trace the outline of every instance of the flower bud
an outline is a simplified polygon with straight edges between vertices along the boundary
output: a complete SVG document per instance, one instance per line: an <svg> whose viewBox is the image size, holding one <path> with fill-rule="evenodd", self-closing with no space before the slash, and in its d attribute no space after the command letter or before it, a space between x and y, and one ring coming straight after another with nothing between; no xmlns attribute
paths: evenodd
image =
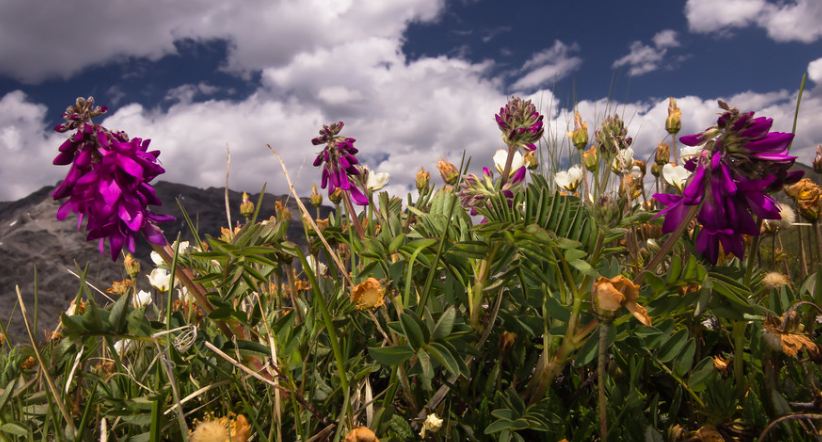
<svg viewBox="0 0 822 442"><path fill-rule="evenodd" d="M813 162L813 166L814 170L818 173L822 173L822 145L818 145L816 150L816 154L815 158Z"/></svg>
<svg viewBox="0 0 822 442"><path fill-rule="evenodd" d="M445 160L440 160L437 164L438 169L444 182L449 185L454 185L459 177L459 172L455 165Z"/></svg>
<svg viewBox="0 0 822 442"><path fill-rule="evenodd" d="M803 178L793 185L785 186L784 190L786 194L795 200L798 209L800 214L809 221L814 222L819 218L820 208L820 203L822 203L822 189L814 182L808 178Z"/></svg>
<svg viewBox="0 0 822 442"><path fill-rule="evenodd" d="M538 161L536 152L532 151L528 151L524 157L524 163L526 167L530 170L535 170L538 166Z"/></svg>
<svg viewBox="0 0 822 442"><path fill-rule="evenodd" d="M318 193L318 190L315 184L313 185L312 186L312 190L309 199L311 205L316 208L320 206L322 203L323 199L322 195Z"/></svg>
<svg viewBox="0 0 822 442"><path fill-rule="evenodd" d="M416 183L416 187L418 191L422 192L423 190L428 188L430 181L430 173L423 168L420 168L416 175L415 179Z"/></svg>
<svg viewBox="0 0 822 442"><path fill-rule="evenodd" d="M329 195L329 199L333 204L337 205L342 201L343 193L342 189L341 188L337 188L334 192Z"/></svg>
<svg viewBox="0 0 822 442"><path fill-rule="evenodd" d="M586 169L593 172L598 169L598 153L597 148L595 145L582 152L582 162Z"/></svg>
<svg viewBox="0 0 822 442"><path fill-rule="evenodd" d="M379 440L374 432L369 428L360 426L352 429L345 437L344 442L379 442Z"/></svg>
<svg viewBox="0 0 822 442"><path fill-rule="evenodd" d="M573 145L579 150L583 149L587 146L588 142L588 129L587 124L583 121L579 112L575 110L574 121L574 129L569 135Z"/></svg>
<svg viewBox="0 0 822 442"><path fill-rule="evenodd" d="M128 276L135 278L139 274L141 270L141 266L140 262L133 257L130 253L126 253L124 260L124 264L125 270Z"/></svg>
<svg viewBox="0 0 822 442"><path fill-rule="evenodd" d="M242 197L242 201L240 205L240 212L244 217L249 218L254 214L255 208L254 203L250 199L249 195L245 192L243 192Z"/></svg>
<svg viewBox="0 0 822 442"><path fill-rule="evenodd" d="M671 155L670 154L670 148L668 144L664 143L660 143L656 148L655 157L655 163L661 166L669 163Z"/></svg>
<svg viewBox="0 0 822 442"><path fill-rule="evenodd" d="M290 209L280 200L276 200L275 203L275 208L276 214L278 219L282 221L288 221L292 218Z"/></svg>
<svg viewBox="0 0 822 442"><path fill-rule="evenodd" d="M658 178L661 174L664 166L657 163L655 163L651 165L651 172L653 176Z"/></svg>
<svg viewBox="0 0 822 442"><path fill-rule="evenodd" d="M680 131L681 127L681 111L678 107L674 98L670 96L669 100L668 111L668 115L665 124L666 131L670 134L676 134Z"/></svg>
<svg viewBox="0 0 822 442"><path fill-rule="evenodd" d="M611 278L599 277L594 284L593 289L593 301L596 312L606 320L613 318L615 313L619 308L624 306L634 317L646 326L650 326L652 321L645 308L637 303L639 295L640 286L630 280L622 275Z"/></svg>

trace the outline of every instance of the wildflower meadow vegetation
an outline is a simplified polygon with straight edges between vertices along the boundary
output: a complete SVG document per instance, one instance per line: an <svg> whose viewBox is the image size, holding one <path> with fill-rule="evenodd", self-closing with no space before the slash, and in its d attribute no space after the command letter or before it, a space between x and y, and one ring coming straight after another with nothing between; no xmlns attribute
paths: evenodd
<svg viewBox="0 0 822 442"><path fill-rule="evenodd" d="M822 244L818 220L822 206L822 191L812 175L822 172L822 152L805 177L790 149L794 134L773 131L771 118L719 101L714 125L697 134L681 134L681 111L671 98L667 117L656 129L660 142L649 158L637 158L623 115L615 108L587 123L577 112L568 135L544 124L542 111L531 101L514 96L487 120L501 131L500 149L492 158L464 158L459 165L440 159L437 178L421 163L414 192L396 196L383 191L390 177L361 165L355 128L337 122L323 126L312 141L316 182L309 197L299 198L278 152L272 149L272 172L286 183L300 211L294 214L282 200L274 213L260 213L261 201L245 196L240 207L226 207L228 226L202 238L184 209L188 232L168 238L152 181L175 164L159 164L161 140L147 141L95 123L107 109L81 97L67 109L57 131L68 135L53 161L68 172L52 196L61 203L57 217L75 222L109 257L123 262L123 279L100 288L81 277L75 297L46 338L30 325L32 310L18 289L19 308L29 336L14 342L4 335L0 360L0 441L29 440L351 441L464 440L542 441L635 440L655 441L810 440L822 436L822 357L819 346L822 312ZM140 247L152 247L150 265L131 255ZM288 238L287 226L300 222L305 238ZM327 218L318 217L323 204L334 206Z"/></svg>

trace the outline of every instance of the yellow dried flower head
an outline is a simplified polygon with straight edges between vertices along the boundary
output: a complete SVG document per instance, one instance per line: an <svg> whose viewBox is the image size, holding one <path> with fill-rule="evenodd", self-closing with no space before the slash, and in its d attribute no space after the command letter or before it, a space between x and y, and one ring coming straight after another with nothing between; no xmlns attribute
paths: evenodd
<svg viewBox="0 0 822 442"><path fill-rule="evenodd" d="M351 301L356 305L357 309L361 309L378 308L384 305L384 296L385 290L377 279L372 277L370 277L354 287L351 292Z"/></svg>
<svg viewBox="0 0 822 442"><path fill-rule="evenodd" d="M334 192L329 195L329 199L334 205L339 204L342 200L343 195L343 191L342 189L338 187Z"/></svg>
<svg viewBox="0 0 822 442"><path fill-rule="evenodd" d="M241 228L238 226L233 229L233 230L226 227L220 227L220 240L227 242L232 242L234 237L240 232Z"/></svg>
<svg viewBox="0 0 822 442"><path fill-rule="evenodd" d="M577 111L574 112L574 130L568 133L568 135L573 145L579 150L583 150L588 143L589 137L587 124L582 119L581 114Z"/></svg>
<svg viewBox="0 0 822 442"><path fill-rule="evenodd" d="M459 171L454 164L445 160L438 160L437 167L443 180L446 184L451 185L455 184L459 176Z"/></svg>
<svg viewBox="0 0 822 442"><path fill-rule="evenodd" d="M814 182L808 178L803 178L793 185L785 186L784 190L787 195L794 199L800 214L808 220L813 222L819 218L820 204L822 201L822 189Z"/></svg>
<svg viewBox="0 0 822 442"><path fill-rule="evenodd" d="M316 184L312 184L312 190L309 198L311 205L315 207L319 207L322 204L323 198L321 194L318 191Z"/></svg>
<svg viewBox="0 0 822 442"><path fill-rule="evenodd" d="M605 317L612 317L615 312L621 307L625 307L633 316L643 324L647 326L651 326L652 320L645 308L636 302L638 300L640 287L629 279L622 275L611 278L599 277L594 284L593 289L593 298L595 307L598 313Z"/></svg>
<svg viewBox="0 0 822 442"><path fill-rule="evenodd" d="M370 428L360 426L353 429L347 434L344 440L346 442L379 442L379 440L374 432Z"/></svg>
<svg viewBox="0 0 822 442"><path fill-rule="evenodd" d="M671 134L675 134L679 132L681 128L681 111L678 107L676 101L672 96L669 99L668 111L668 115L665 124L666 130Z"/></svg>
<svg viewBox="0 0 822 442"><path fill-rule="evenodd" d="M280 199L275 202L275 207L276 213L278 218L283 221L291 219L291 211Z"/></svg>
<svg viewBox="0 0 822 442"><path fill-rule="evenodd" d="M668 144L664 143L660 143L657 147L655 153L655 163L661 166L663 166L671 161L670 154L670 148Z"/></svg>
<svg viewBox="0 0 822 442"><path fill-rule="evenodd" d="M787 286L791 283L789 279L786 275L778 272L769 272L763 277L762 282L766 287L772 289L776 289Z"/></svg>
<svg viewBox="0 0 822 442"><path fill-rule="evenodd" d="M723 374L727 372L729 364L727 359L725 359L721 356L717 355L712 358L712 362L714 367Z"/></svg>
<svg viewBox="0 0 822 442"><path fill-rule="evenodd" d="M772 350L781 352L790 357L797 358L799 353L804 349L814 357L820 356L820 351L817 345L801 331L798 316L794 310L788 310L780 319L770 318L765 321L763 335L764 341Z"/></svg>
<svg viewBox="0 0 822 442"><path fill-rule="evenodd" d="M235 417L227 416L217 418L210 416L206 416L206 420L197 422L195 428L189 435L189 439L193 442L247 442L251 432L251 428L249 423L243 415L239 415Z"/></svg>
<svg viewBox="0 0 822 442"><path fill-rule="evenodd" d="M244 191L242 195L242 200L240 206L240 212L244 217L249 218L252 216L255 210L255 205L250 199L249 195Z"/></svg>
<svg viewBox="0 0 822 442"><path fill-rule="evenodd" d="M20 366L21 369L26 370L32 369L36 364L36 359L32 356L28 356L27 358L23 360Z"/></svg>
<svg viewBox="0 0 822 442"><path fill-rule="evenodd" d="M598 167L598 152L596 146L591 146L590 148L582 152L582 162L586 169L590 171L596 171Z"/></svg>
<svg viewBox="0 0 822 442"><path fill-rule="evenodd" d="M124 267L127 274L132 278L136 278L139 274L141 270L141 266L140 262L133 257L130 253L126 253L124 260Z"/></svg>
<svg viewBox="0 0 822 442"><path fill-rule="evenodd" d="M424 168L420 168L415 177L415 181L416 187L420 192L428 187L430 182L430 173L426 170Z"/></svg>
<svg viewBox="0 0 822 442"><path fill-rule="evenodd" d="M130 288L134 286L134 280L130 279L125 279L121 280L112 282L112 286L106 289L106 292L110 294L125 295Z"/></svg>

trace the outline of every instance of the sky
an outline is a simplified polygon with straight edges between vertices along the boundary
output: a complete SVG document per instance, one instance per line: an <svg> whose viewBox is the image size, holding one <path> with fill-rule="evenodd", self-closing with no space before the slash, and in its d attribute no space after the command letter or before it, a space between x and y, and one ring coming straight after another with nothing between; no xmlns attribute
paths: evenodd
<svg viewBox="0 0 822 442"><path fill-rule="evenodd" d="M389 191L401 193L413 187L414 175L421 166L433 171L437 159L459 160L464 151L476 166L490 163L494 151L502 147L493 116L511 95L532 98L546 116L549 137L564 144L574 108L594 127L610 111L625 117L638 157L647 156L666 135L664 127L668 96L676 97L683 114L683 134L710 127L718 114L717 99L774 118L776 130L790 131L801 75L808 74L793 150L806 163L822 140L822 0L634 0L630 1L360 0L247 0L240 2L205 0L65 0L48 4L23 0L0 1L0 198L11 201L62 178L67 168L50 165L65 135L51 131L65 108L78 96L92 96L111 110L97 122L133 136L151 139L167 172L161 179L204 187L224 185L226 148L231 149L231 188L256 192L265 182L271 192L286 192L286 183L267 143L282 155L301 193L319 180L319 172L310 165L318 148L309 143L323 123L344 120L344 135L356 138L364 162L373 170L391 173Z"/></svg>

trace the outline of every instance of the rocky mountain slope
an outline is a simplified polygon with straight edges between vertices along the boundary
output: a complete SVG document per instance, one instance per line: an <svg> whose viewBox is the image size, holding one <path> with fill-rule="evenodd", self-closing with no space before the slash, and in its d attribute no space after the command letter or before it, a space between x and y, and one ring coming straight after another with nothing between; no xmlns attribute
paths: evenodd
<svg viewBox="0 0 822 442"><path fill-rule="evenodd" d="M72 216L61 223L55 216L59 204L50 197L53 186L47 186L18 201L0 203L0 318L11 339L22 339L25 334L15 294L15 286L19 284L30 315L34 315L34 285L36 268L38 288L38 316L37 333L42 337L55 327L61 312L65 310L79 288L79 280L67 271L88 266L88 281L103 290L110 285L111 281L123 278L122 260L115 262L98 252L96 242L87 242L83 232L77 230L76 218ZM168 239L174 239L179 231L186 240L191 236L175 200L180 200L201 234L219 235L219 228L227 224L225 213L224 188L201 189L185 185L159 181L155 186L163 205L155 211L174 215L178 221L162 225ZM275 200L286 200L285 196L265 194L260 212L260 218L270 217L274 212ZM144 262L143 269L150 268L149 247L144 241L139 241L136 256ZM229 197L233 220L238 219L241 192L229 191ZM297 242L302 240L303 232L300 223L295 222L290 225L289 238ZM291 200L287 203L295 219L299 213L295 201ZM252 201L257 201L258 195L252 195Z"/></svg>

